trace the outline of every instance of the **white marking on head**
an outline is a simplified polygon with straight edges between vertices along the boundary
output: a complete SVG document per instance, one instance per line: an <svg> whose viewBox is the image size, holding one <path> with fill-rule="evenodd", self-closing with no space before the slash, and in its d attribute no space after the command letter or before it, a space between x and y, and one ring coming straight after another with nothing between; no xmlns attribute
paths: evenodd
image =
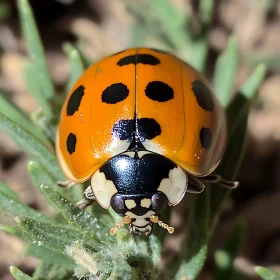
<svg viewBox="0 0 280 280"><path fill-rule="evenodd" d="M151 204L151 199L145 198L143 200L142 198L140 205L142 206L140 207L149 208Z"/></svg>
<svg viewBox="0 0 280 280"><path fill-rule="evenodd" d="M94 195L97 201L103 208L108 209L110 206L110 202L112 197L116 192L117 194L117 189L112 181L106 179L105 174L100 172L98 169L94 174L91 179L91 184Z"/></svg>
<svg viewBox="0 0 280 280"><path fill-rule="evenodd" d="M144 215L140 216L139 216L129 211L126 212L125 215L130 217L132 219L134 218L137 219L141 218L139 219L150 218L153 214L154 216L155 212L151 210L147 211Z"/></svg>
<svg viewBox="0 0 280 280"><path fill-rule="evenodd" d="M125 215L130 217L132 219L137 219L131 223L133 225L137 227L139 231L144 232L146 231L146 227L150 224L150 221L146 221L145 218L152 218L150 217L156 213L150 209L149 211L144 214L145 215L139 216L129 211L126 212Z"/></svg>
<svg viewBox="0 0 280 280"><path fill-rule="evenodd" d="M153 154L151 152L147 151L138 151L137 153L139 158L142 158L144 155L149 154Z"/></svg>
<svg viewBox="0 0 280 280"><path fill-rule="evenodd" d="M126 151L130 144L127 140L120 140L114 136L113 135L109 145L105 148L105 152L110 154L111 157L113 157Z"/></svg>
<svg viewBox="0 0 280 280"><path fill-rule="evenodd" d="M131 209L136 207L136 205L135 201L131 199L127 199L126 201L125 199L125 204L128 209Z"/></svg>
<svg viewBox="0 0 280 280"><path fill-rule="evenodd" d="M164 149L158 144L156 143L152 140L146 140L142 143L143 145L147 150L151 150L155 153L157 153L161 155L165 153Z"/></svg>
<svg viewBox="0 0 280 280"><path fill-rule="evenodd" d="M125 152L124 155L126 155L132 158L134 158L136 153L136 152L131 151L129 152Z"/></svg>
<svg viewBox="0 0 280 280"><path fill-rule="evenodd" d="M169 171L169 178L164 178L161 182L159 187L158 190L164 193L167 197L169 201L170 205L174 206L180 202L180 201L183 197L186 191L187 183L187 176L185 172L179 167L178 166Z"/></svg>

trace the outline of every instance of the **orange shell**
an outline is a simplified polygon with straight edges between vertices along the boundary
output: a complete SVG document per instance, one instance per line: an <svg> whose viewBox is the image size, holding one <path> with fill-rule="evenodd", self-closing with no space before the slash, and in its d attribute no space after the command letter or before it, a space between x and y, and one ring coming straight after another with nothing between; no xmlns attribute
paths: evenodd
<svg viewBox="0 0 280 280"><path fill-rule="evenodd" d="M196 176L205 176L209 174L216 168L222 157L226 142L226 125L224 113L216 98L207 85L206 81L191 66L172 55L155 50L143 48L133 48L105 58L88 68L74 86L63 106L57 135L56 148L59 163L65 175L73 182L84 182L111 157L127 150L130 144L128 140L116 139L112 133L113 126L120 120L133 120L135 116L139 119L144 118L154 119L160 126L160 134L142 143L147 150L161 154L173 161L189 173ZM154 81L159 81L167 85L167 88L173 90L173 98L164 102L155 100L147 95L148 84ZM125 85L129 93L125 99L113 104L102 102L102 92L113 84L120 84ZM124 65L119 65L120 60L125 61L127 57L140 58L137 62L124 63ZM151 56L160 62L153 66L144 59ZM160 95L157 91L155 98Z"/></svg>

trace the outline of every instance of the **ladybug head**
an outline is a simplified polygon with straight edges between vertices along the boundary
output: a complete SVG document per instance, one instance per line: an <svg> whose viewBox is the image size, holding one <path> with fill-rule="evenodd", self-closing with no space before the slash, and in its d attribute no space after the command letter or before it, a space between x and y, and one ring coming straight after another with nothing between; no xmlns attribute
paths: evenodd
<svg viewBox="0 0 280 280"><path fill-rule="evenodd" d="M114 234L117 229L125 224L129 224L130 231L137 235L144 233L148 236L152 233L153 224L157 223L172 233L173 228L169 228L166 224L158 220L157 215L163 211L167 205L172 206L176 205L181 200L185 193L187 184L187 175L181 168L164 156L144 150L131 150L118 155L109 160L95 172L91 180L91 184L94 195L99 204L105 208L111 207L117 213L125 217L123 222L112 229L111 233Z"/></svg>
<svg viewBox="0 0 280 280"><path fill-rule="evenodd" d="M151 235L153 228L153 224L155 221L154 217L158 214L164 210L168 203L168 200L165 194L161 192L158 192L154 194L142 195L134 195L116 194L112 197L111 202L111 206L115 212L125 217L124 221L129 224L129 228L132 233L136 235L141 235L142 232L147 236Z"/></svg>

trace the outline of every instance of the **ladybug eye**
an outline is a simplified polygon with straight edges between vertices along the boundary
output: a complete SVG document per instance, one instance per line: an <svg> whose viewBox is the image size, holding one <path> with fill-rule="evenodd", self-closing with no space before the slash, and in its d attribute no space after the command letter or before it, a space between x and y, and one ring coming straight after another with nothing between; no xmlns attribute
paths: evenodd
<svg viewBox="0 0 280 280"><path fill-rule="evenodd" d="M161 192L159 192L153 195L151 201L152 199L152 209L157 213L158 213L162 212L165 208L168 202L166 195Z"/></svg>
<svg viewBox="0 0 280 280"><path fill-rule="evenodd" d="M125 198L121 195L116 195L118 194L114 195L111 199L111 206L116 213L121 214L125 214L125 213L127 210L125 206Z"/></svg>

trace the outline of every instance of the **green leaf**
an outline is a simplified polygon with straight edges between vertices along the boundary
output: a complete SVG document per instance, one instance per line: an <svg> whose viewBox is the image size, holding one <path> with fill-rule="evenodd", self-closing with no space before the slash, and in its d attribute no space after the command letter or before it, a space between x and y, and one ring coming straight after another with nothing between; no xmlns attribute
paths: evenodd
<svg viewBox="0 0 280 280"><path fill-rule="evenodd" d="M42 166L38 163L34 161L29 161L27 166L29 171L30 175L35 187L42 193L41 185L47 185L57 190L57 191L64 190L58 186L56 182Z"/></svg>
<svg viewBox="0 0 280 280"><path fill-rule="evenodd" d="M71 276L73 275L73 271L72 269L70 270L64 267L62 267L58 264L54 264L47 262L41 262L41 263L37 268L33 275L33 280L65 280L78 279Z"/></svg>
<svg viewBox="0 0 280 280"><path fill-rule="evenodd" d="M45 116L49 119L52 117L53 112L50 104L44 95L41 90L41 82L38 77L38 74L35 62L31 61L27 61L24 65L23 74L24 78L27 88L29 91L33 96L40 107Z"/></svg>
<svg viewBox="0 0 280 280"><path fill-rule="evenodd" d="M238 171L242 160L245 147L245 143L247 131L247 124L249 112L252 102L258 88L262 82L266 73L266 69L264 65L259 65L248 79L241 87L239 91L235 96L227 108L228 132L228 145L221 162L215 173L222 175L226 180L235 180ZM220 187L220 185L216 186L212 185L211 188L210 198L211 202L210 227L213 229L218 214L225 199L229 195L229 190Z"/></svg>
<svg viewBox="0 0 280 280"><path fill-rule="evenodd" d="M241 86L240 91L242 94L250 100L250 99L254 98L255 95L258 89L262 83L266 74L266 72L267 68L265 64L261 64L257 66L254 71L246 82Z"/></svg>
<svg viewBox="0 0 280 280"><path fill-rule="evenodd" d="M86 235L90 238L94 240L99 241L106 240L106 242L114 242L115 240L113 240L109 233L109 229L114 225L103 221L98 221L96 217L92 217L86 212L79 209L79 208L72 204L64 197L58 192L46 186L42 186L42 190L46 197L56 205L61 211L66 220L79 230L81 232Z"/></svg>
<svg viewBox="0 0 280 280"><path fill-rule="evenodd" d="M53 152L49 149L37 139L28 132L12 121L0 113L0 129L3 129L13 140L33 158L39 162L49 173L55 179L60 180L64 180L64 176L61 171L59 167L55 156Z"/></svg>
<svg viewBox="0 0 280 280"><path fill-rule="evenodd" d="M70 63L70 75L69 79L67 83L66 92L70 91L80 76L81 76L85 69L85 66L83 62L78 49L73 46L69 43L65 43L63 46L63 48L64 52L68 55Z"/></svg>
<svg viewBox="0 0 280 280"><path fill-rule="evenodd" d="M61 266L67 267L71 269L74 269L75 263L71 258L64 254L47 246L41 245L40 246L33 244L31 244L26 248L25 253L27 255L33 256L44 261L48 263L57 264Z"/></svg>
<svg viewBox="0 0 280 280"><path fill-rule="evenodd" d="M190 223L188 223L188 229L189 233L186 247L184 247L182 260L177 272L175 279L196 279L200 272L204 264L206 257L207 252L208 232L209 210L210 207L209 202L209 193L207 188L203 193L198 195L195 199L195 205L192 206L191 211Z"/></svg>
<svg viewBox="0 0 280 280"><path fill-rule="evenodd" d="M163 30L172 43L178 50L189 45L190 42L184 25L185 23L185 18L183 14L176 10L172 4L167 0L155 0L153 1L149 1L150 8L159 21L161 26L162 26ZM144 12L147 13L147 10Z"/></svg>
<svg viewBox="0 0 280 280"><path fill-rule="evenodd" d="M36 127L27 115L10 100L9 100L8 96L4 92L0 91L0 112L7 117L16 123L29 132L45 144L49 146L49 142L47 140L45 136L40 129L38 129L37 125Z"/></svg>
<svg viewBox="0 0 280 280"><path fill-rule="evenodd" d="M256 273L264 280L280 280L280 273L270 269L260 266L256 266L255 269Z"/></svg>
<svg viewBox="0 0 280 280"><path fill-rule="evenodd" d="M10 188L6 185L4 183L0 182L0 192L5 194L13 199L13 200L20 201L20 200L17 194Z"/></svg>
<svg viewBox="0 0 280 280"><path fill-rule="evenodd" d="M10 270L12 274L15 278L17 280L32 280L33 278L29 276L26 274L25 274L20 270L14 266L12 266L11 265Z"/></svg>
<svg viewBox="0 0 280 280"><path fill-rule="evenodd" d="M219 99L219 100L223 107L227 106L231 98L235 75L237 67L238 59L238 46L237 41L235 37L231 37L229 40L228 45L225 51L220 55L218 59L215 67L214 78L214 88L215 92Z"/></svg>
<svg viewBox="0 0 280 280"><path fill-rule="evenodd" d="M45 215L37 211L36 211L20 202L18 199L15 199L4 193L0 191L0 208L1 208L3 212L7 212L13 215L14 216L22 215L41 221L49 222L53 222L55 221Z"/></svg>
<svg viewBox="0 0 280 280"><path fill-rule="evenodd" d="M280 67L280 56L279 52L277 52L273 54L261 53L254 53L244 56L242 59L243 62L250 65L255 67L257 65L261 64L265 64L269 70L279 71Z"/></svg>
<svg viewBox="0 0 280 280"><path fill-rule="evenodd" d="M199 7L200 17L201 21L204 26L209 26L211 22L213 17L214 5L215 5L214 0L203 0L199 1Z"/></svg>
<svg viewBox="0 0 280 280"><path fill-rule="evenodd" d="M56 251L61 252L65 252L68 246L72 246L76 242L82 242L89 247L94 248L92 247L99 248L98 244L88 239L82 234L78 230L72 229L57 225L53 225L49 223L37 221L33 219L26 217L17 217L16 221L21 229L22 228L27 234L31 236L38 246L45 245L43 246L49 247Z"/></svg>
<svg viewBox="0 0 280 280"><path fill-rule="evenodd" d="M222 250L218 250L215 254L216 270L216 274L215 279L218 280L222 280L226 279L228 280L232 280L236 279L236 274L235 270L233 266L233 263L238 254L243 239L244 233L245 228L243 223L238 223L234 228L225 245L223 249Z"/></svg>
<svg viewBox="0 0 280 280"><path fill-rule="evenodd" d="M84 198L82 185L77 184L71 188L67 188L59 187L57 183L41 165L36 162L32 161L31 160L28 164L28 170L32 179L33 182L36 188L42 193L42 191L41 184L46 185L62 193L66 198L71 200L72 201L78 201Z"/></svg>
<svg viewBox="0 0 280 280"><path fill-rule="evenodd" d="M27 0L18 0L18 5L21 22L23 32L31 58L34 64L37 74L34 78L38 78L40 86L40 91L43 96L47 99L52 98L55 94L54 87L48 72L46 61L43 48L40 37L39 35L31 8Z"/></svg>

